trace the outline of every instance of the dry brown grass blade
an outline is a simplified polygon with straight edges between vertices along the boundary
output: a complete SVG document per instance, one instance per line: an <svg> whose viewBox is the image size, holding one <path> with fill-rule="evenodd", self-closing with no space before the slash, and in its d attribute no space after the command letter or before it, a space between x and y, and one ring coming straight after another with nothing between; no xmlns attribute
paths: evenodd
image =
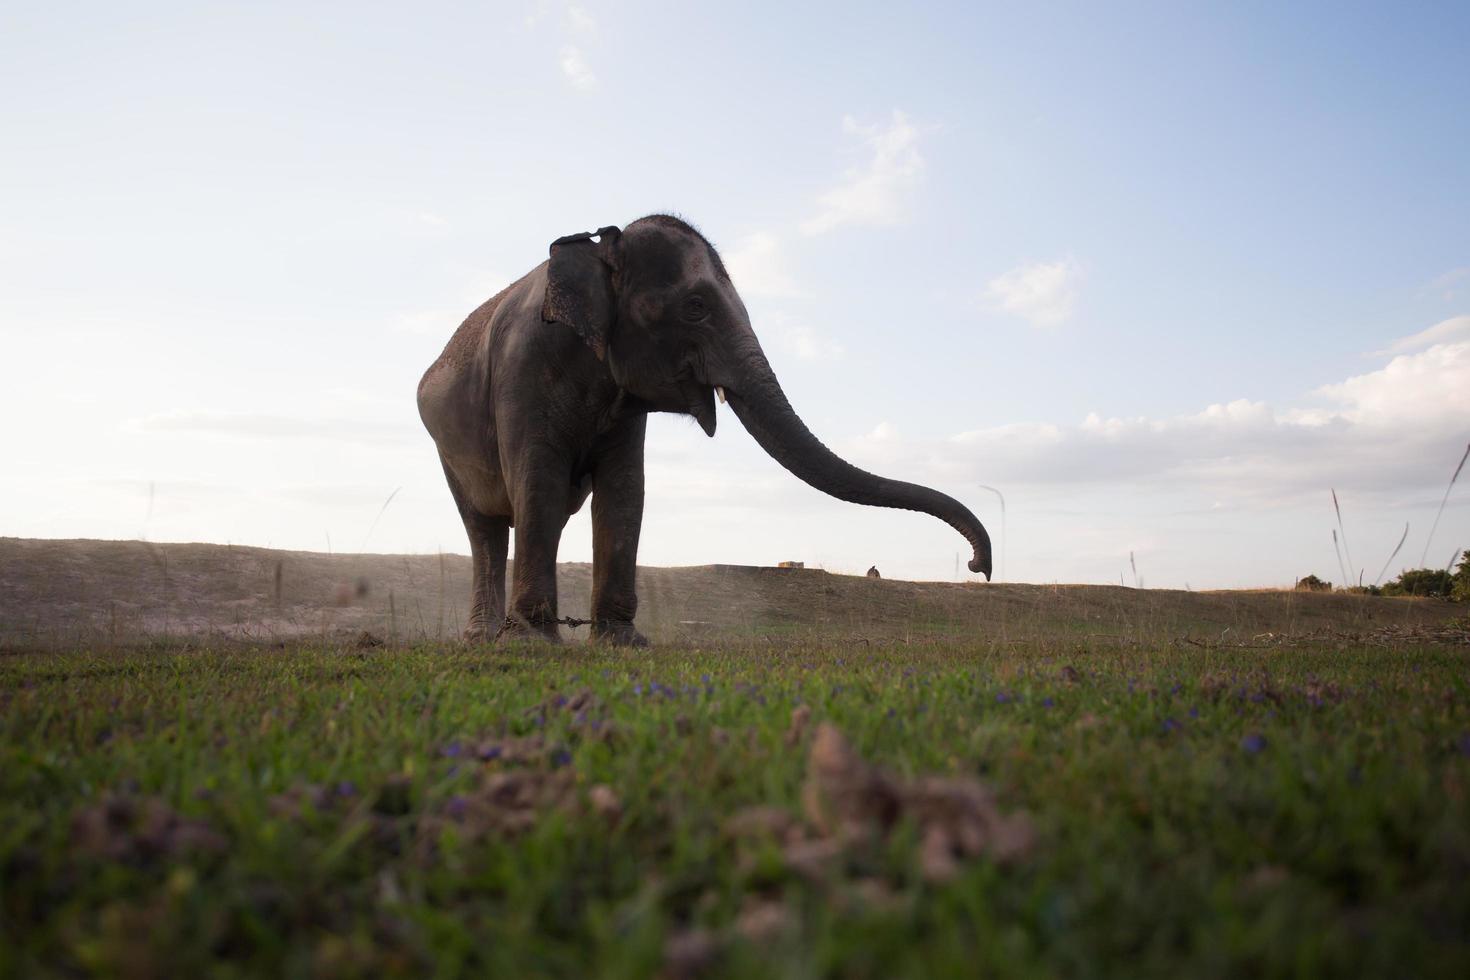
<svg viewBox="0 0 1470 980"><path fill-rule="evenodd" d="M1331 491L1332 498L1341 536L1342 548L1347 558L1347 566L1348 570L1355 566L1351 558L1350 548L1347 540L1339 502L1334 487ZM1356 584L1361 585L1361 572L1357 583L1351 582L1349 572L1345 571L1345 584L1349 585Z"/></svg>
<svg viewBox="0 0 1470 980"><path fill-rule="evenodd" d="M1400 540L1395 548L1385 563L1377 579L1375 579L1374 586L1377 587L1386 573L1388 568L1403 546L1406 541L1410 523L1406 522L1405 528Z"/></svg>
<svg viewBox="0 0 1470 980"><path fill-rule="evenodd" d="M1006 509L1005 498L998 489L987 485L979 485L980 489L993 493L999 500L1001 517L1000 534L1000 573L996 581L1005 581L1006 527Z"/></svg>
<svg viewBox="0 0 1470 980"><path fill-rule="evenodd" d="M1339 544L1338 533L1334 528L1331 533L1334 544L1334 548L1340 568L1342 587L1344 588L1349 587L1350 583Z"/></svg>
<svg viewBox="0 0 1470 980"><path fill-rule="evenodd" d="M359 549L359 553L364 553L367 543L387 509L402 488L401 486L394 489L388 496L383 503L364 537Z"/></svg>
<svg viewBox="0 0 1470 980"><path fill-rule="evenodd" d="M1467 444L1466 449L1450 480L1445 492L1428 536L1421 559L1420 567L1426 567L1427 556L1434 535L1452 489L1470 457L1470 444Z"/></svg>

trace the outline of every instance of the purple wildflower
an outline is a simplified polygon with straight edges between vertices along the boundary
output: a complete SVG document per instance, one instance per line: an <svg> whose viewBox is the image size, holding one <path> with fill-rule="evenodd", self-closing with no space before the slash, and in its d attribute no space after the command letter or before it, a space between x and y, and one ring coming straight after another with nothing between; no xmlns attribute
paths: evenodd
<svg viewBox="0 0 1470 980"><path fill-rule="evenodd" d="M336 794L340 797L346 798L356 796L358 792L354 782L347 780L343 780L338 783L335 789Z"/></svg>
<svg viewBox="0 0 1470 980"><path fill-rule="evenodd" d="M1041 703L1043 707L1049 709L1055 707L1055 700L1049 696L1044 698Z"/></svg>
<svg viewBox="0 0 1470 980"><path fill-rule="evenodd" d="M1001 704L1009 703L1012 699L1011 695L1005 692L998 692L995 697L996 703Z"/></svg>
<svg viewBox="0 0 1470 980"><path fill-rule="evenodd" d="M1251 733L1244 737L1241 742L1241 747L1244 752L1251 755L1258 754L1266 748L1268 743L1265 737L1258 733Z"/></svg>
<svg viewBox="0 0 1470 980"><path fill-rule="evenodd" d="M492 761L499 758L502 753L501 745L495 744L481 747L478 753L479 758L483 761Z"/></svg>
<svg viewBox="0 0 1470 980"><path fill-rule="evenodd" d="M461 744L457 739L447 744L441 748L441 755L451 758L458 758L462 753L463 749Z"/></svg>
<svg viewBox="0 0 1470 980"><path fill-rule="evenodd" d="M1456 743L1457 750L1463 756L1470 757L1470 731L1460 735Z"/></svg>
<svg viewBox="0 0 1470 980"><path fill-rule="evenodd" d="M570 751L565 748L558 748L550 754L549 760L554 768L559 768L570 763L572 758Z"/></svg>
<svg viewBox="0 0 1470 980"><path fill-rule="evenodd" d="M1198 707L1191 707L1188 713L1188 717L1192 719L1197 719L1199 716L1199 711Z"/></svg>
<svg viewBox="0 0 1470 980"><path fill-rule="evenodd" d="M1164 734L1170 734L1180 730L1183 726L1172 717L1167 717L1162 721L1161 729Z"/></svg>
<svg viewBox="0 0 1470 980"><path fill-rule="evenodd" d="M456 819L463 817L467 808L467 799L462 795L455 795L448 800L446 806L446 812L451 818Z"/></svg>

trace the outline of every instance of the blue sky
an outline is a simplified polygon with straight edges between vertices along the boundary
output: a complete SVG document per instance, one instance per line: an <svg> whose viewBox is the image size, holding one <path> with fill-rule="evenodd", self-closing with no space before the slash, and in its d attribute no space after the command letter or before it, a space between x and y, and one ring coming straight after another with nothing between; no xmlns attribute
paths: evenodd
<svg viewBox="0 0 1470 980"><path fill-rule="evenodd" d="M1309 571L1339 581L1329 487L1341 497L1355 564L1372 580L1408 522L1411 534L1396 565L1416 564L1447 479L1470 435L1470 9L1462 5L1107 5L694 5L534 3L6 5L0 24L0 340L9 354L0 399L0 534L202 540L335 550L465 551L462 531L412 401L415 381L468 310L542 259L552 238L666 209L691 218L722 250L793 403L823 440L870 469L935 485L968 502L1001 537L992 484L1007 495L1006 578L1038 581L1130 581L1130 550L1147 585L1207 587L1284 584ZM651 429L644 563L771 562L792 557L838 570L951 579L960 539L932 519L842 505L810 490L767 460L729 414L712 442L684 418L657 418ZM1470 486L1460 485L1435 536L1431 563L1470 543ZM584 514L567 529L563 559L591 556Z"/></svg>

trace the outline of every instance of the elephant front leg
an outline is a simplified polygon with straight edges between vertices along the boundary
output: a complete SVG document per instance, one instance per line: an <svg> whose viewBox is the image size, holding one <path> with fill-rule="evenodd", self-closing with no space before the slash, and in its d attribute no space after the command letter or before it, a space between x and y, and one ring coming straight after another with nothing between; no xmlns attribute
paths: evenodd
<svg viewBox="0 0 1470 980"><path fill-rule="evenodd" d="M599 455L593 475L592 521L593 539L592 639L620 645L647 646L649 641L632 625L639 605L636 592L636 564L644 501L644 463L643 454L646 417L641 415L615 430Z"/></svg>
<svg viewBox="0 0 1470 980"><path fill-rule="evenodd" d="M478 643L494 638L505 618L505 577L508 541L509 520L502 516L492 516L482 513L475 508L461 481L447 460L441 454L441 460L451 493L462 518L471 547L472 583L472 603L469 621L463 635L467 642Z"/></svg>
<svg viewBox="0 0 1470 980"><path fill-rule="evenodd" d="M538 473L538 478L527 482L515 503L515 556L511 599L498 638L534 638L556 643L562 642L558 626L556 564L560 536L566 521L570 487L564 469L558 468L552 473Z"/></svg>
<svg viewBox="0 0 1470 980"><path fill-rule="evenodd" d="M506 609L505 577L508 545L509 523L507 519L474 515L475 520L465 519L470 535L473 572L473 590L470 620L464 636L468 642L477 643L492 639L504 622Z"/></svg>

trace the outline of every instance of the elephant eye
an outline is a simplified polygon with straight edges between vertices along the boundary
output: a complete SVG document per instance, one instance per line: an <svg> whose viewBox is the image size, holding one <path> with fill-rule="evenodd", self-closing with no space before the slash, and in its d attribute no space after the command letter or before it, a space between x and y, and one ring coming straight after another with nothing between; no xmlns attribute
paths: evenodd
<svg viewBox="0 0 1470 980"><path fill-rule="evenodd" d="M702 298L697 295L691 295L684 300L681 316L684 320L692 322L704 319L707 313L707 309Z"/></svg>

